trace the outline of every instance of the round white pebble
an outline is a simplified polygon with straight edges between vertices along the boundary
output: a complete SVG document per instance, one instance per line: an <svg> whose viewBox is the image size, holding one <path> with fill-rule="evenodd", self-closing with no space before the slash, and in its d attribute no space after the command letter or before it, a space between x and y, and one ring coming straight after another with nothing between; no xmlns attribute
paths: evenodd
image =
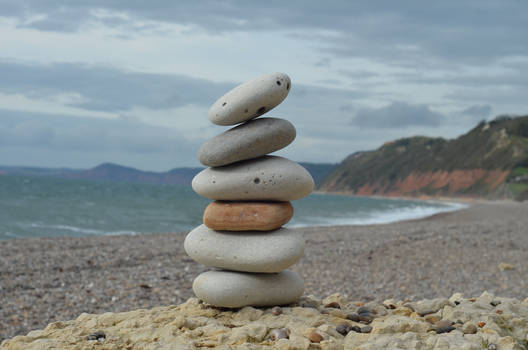
<svg viewBox="0 0 528 350"><path fill-rule="evenodd" d="M240 85L236 87L217 100L211 107L209 111L209 118L212 123L219 125L234 125L257 117L266 113L281 103L287 96L290 90L291 85L291 81L288 75L279 72L268 74Z"/></svg>
<svg viewBox="0 0 528 350"><path fill-rule="evenodd" d="M216 200L264 200L287 201L300 199L307 196L313 191L314 185L313 179L308 171L300 165L288 159L276 156L264 156L259 158L243 161L221 167L207 168L196 175L192 182L192 187L196 193L205 197Z"/></svg>
<svg viewBox="0 0 528 350"><path fill-rule="evenodd" d="M193 286L193 290L196 296L205 302L219 307L238 308L246 306L263 306L282 305L291 303L297 300L302 294L304 290L304 284L300 276L294 272L287 270L279 273L265 274L248 273L229 271L210 271L200 274L194 281Z"/></svg>
<svg viewBox="0 0 528 350"><path fill-rule="evenodd" d="M213 230L204 225L200 225L189 233L186 238L184 244L185 251L192 259L204 265L237 271L270 273L279 272L293 265L304 255L305 242L302 233L284 228L273 231L264 232L260 231L240 231L234 232Z"/></svg>
<svg viewBox="0 0 528 350"><path fill-rule="evenodd" d="M203 144L198 153L198 157L201 163L207 166L215 167L227 165L238 161L256 158L281 149L287 146L295 139L296 133L295 127L291 123L286 120L277 118L258 118L237 126L209 140Z"/></svg>

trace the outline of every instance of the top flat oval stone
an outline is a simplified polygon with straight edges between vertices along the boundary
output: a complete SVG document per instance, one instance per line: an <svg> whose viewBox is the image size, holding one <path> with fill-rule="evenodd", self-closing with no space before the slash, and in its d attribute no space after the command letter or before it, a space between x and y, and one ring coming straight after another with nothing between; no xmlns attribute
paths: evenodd
<svg viewBox="0 0 528 350"><path fill-rule="evenodd" d="M200 195L215 200L256 200L289 201L304 198L312 192L314 187L314 182L309 172L300 165L288 159L276 156L264 156L259 158L243 161L222 167L208 168L200 172L193 178L192 185L194 191Z"/></svg>
<svg viewBox="0 0 528 350"><path fill-rule="evenodd" d="M279 72L265 75L236 87L217 100L211 107L209 111L209 118L212 123L219 125L234 125L254 118L264 114L278 105L287 97L291 85L291 81L288 75Z"/></svg>
<svg viewBox="0 0 528 350"><path fill-rule="evenodd" d="M202 145L198 153L198 157L201 163L207 166L216 167L233 163L238 161L256 158L281 149L287 146L295 139L296 133L295 127L287 120L275 118L259 118L237 126L211 139Z"/></svg>

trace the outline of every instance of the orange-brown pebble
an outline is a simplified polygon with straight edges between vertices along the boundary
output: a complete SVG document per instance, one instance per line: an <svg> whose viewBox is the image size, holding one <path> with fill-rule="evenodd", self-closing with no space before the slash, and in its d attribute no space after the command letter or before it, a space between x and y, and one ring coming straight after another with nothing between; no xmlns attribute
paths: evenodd
<svg viewBox="0 0 528 350"><path fill-rule="evenodd" d="M313 332L310 332L309 337L308 337L311 342L316 343L320 343L323 339L323 338L320 334L315 331L311 331Z"/></svg>
<svg viewBox="0 0 528 350"><path fill-rule="evenodd" d="M262 231L268 231L280 228L292 218L294 211L293 207L290 202L238 202L214 201L205 209L203 219L206 226L214 230L241 231L253 230Z"/></svg>
<svg viewBox="0 0 528 350"><path fill-rule="evenodd" d="M503 314L503 310L498 309L497 311L496 309L496 313L499 314Z"/></svg>
<svg viewBox="0 0 528 350"><path fill-rule="evenodd" d="M486 322L480 322L479 321L478 326L482 328L483 327L486 325Z"/></svg>
<svg viewBox="0 0 528 350"><path fill-rule="evenodd" d="M341 308L339 304L340 303L335 302L331 302L329 303L325 305L323 305L327 308L335 308L339 309Z"/></svg>

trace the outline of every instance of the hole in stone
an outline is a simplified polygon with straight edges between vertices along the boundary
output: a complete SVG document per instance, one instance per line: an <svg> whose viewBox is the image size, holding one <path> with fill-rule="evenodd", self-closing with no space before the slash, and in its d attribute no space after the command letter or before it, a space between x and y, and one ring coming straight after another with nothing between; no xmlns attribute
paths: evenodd
<svg viewBox="0 0 528 350"><path fill-rule="evenodd" d="M287 89L288 91L290 87L290 83L288 83L287 85Z"/></svg>
<svg viewBox="0 0 528 350"><path fill-rule="evenodd" d="M228 103L226 102L225 102L221 105L224 106Z"/></svg>
<svg viewBox="0 0 528 350"><path fill-rule="evenodd" d="M276 83L279 87L281 84L281 82L280 81L276 81Z"/></svg>
<svg viewBox="0 0 528 350"><path fill-rule="evenodd" d="M253 181L255 184L259 184L260 183L260 179L258 177L253 180Z"/></svg>
<svg viewBox="0 0 528 350"><path fill-rule="evenodd" d="M257 110L257 114L262 114L266 111L266 107L264 106L262 107L261 107Z"/></svg>
<svg viewBox="0 0 528 350"><path fill-rule="evenodd" d="M248 109L246 109L245 108L244 113L248 113Z"/></svg>

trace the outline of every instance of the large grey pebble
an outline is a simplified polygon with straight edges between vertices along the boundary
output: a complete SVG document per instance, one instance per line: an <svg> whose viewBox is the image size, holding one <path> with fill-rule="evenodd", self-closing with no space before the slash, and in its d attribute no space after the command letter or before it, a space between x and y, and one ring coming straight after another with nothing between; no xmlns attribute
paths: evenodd
<svg viewBox="0 0 528 350"><path fill-rule="evenodd" d="M269 232L253 231L240 231L234 232L213 230L204 225L200 225L188 234L184 243L184 248L188 255L196 261L205 265L231 270L251 272L279 272L294 264L303 256L305 245L302 233L284 228Z"/></svg>
<svg viewBox="0 0 528 350"><path fill-rule="evenodd" d="M209 111L209 120L215 124L222 125L234 125L254 118L264 114L278 105L287 97L292 82L287 74L277 73L268 74L240 85L236 87L217 100L211 107Z"/></svg>
<svg viewBox="0 0 528 350"><path fill-rule="evenodd" d="M285 158L274 156L264 156L259 158L243 161L222 167L208 168L202 171L193 178L192 185L195 192L205 197L216 200L264 200L287 201L300 199L310 194L314 187L314 182L309 172L300 165Z"/></svg>
<svg viewBox="0 0 528 350"><path fill-rule="evenodd" d="M270 274L262 274L228 271L210 271L200 274L194 281L193 286L193 290L197 297L208 303L221 307L237 308L247 306L267 306L288 304L297 300L302 294L304 290L304 284L301 278L297 273L287 270L282 272Z"/></svg>
<svg viewBox="0 0 528 350"><path fill-rule="evenodd" d="M287 146L295 139L296 133L295 127L287 120L275 118L259 118L237 126L211 139L202 145L198 153L198 157L201 163L207 166L216 167L233 163L238 161L256 158L281 149Z"/></svg>

